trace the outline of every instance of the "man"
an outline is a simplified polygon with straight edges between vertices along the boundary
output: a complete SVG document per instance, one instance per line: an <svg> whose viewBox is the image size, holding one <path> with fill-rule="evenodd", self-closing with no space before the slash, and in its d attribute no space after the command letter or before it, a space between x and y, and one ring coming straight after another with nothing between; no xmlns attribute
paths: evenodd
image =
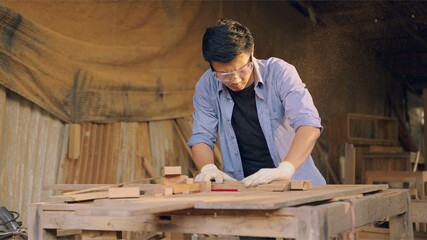
<svg viewBox="0 0 427 240"><path fill-rule="evenodd" d="M246 187L268 183L274 180L312 180L314 186L325 184L325 180L316 167L310 154L322 130L320 117L313 103L312 98L293 66L278 58L270 58L264 61L254 58L254 39L248 28L233 20L221 20L213 26L207 28L203 37L202 49L204 58L210 65L210 69L206 71L198 81L194 96L193 133L187 145L192 149L193 159L200 171L194 180L199 181L215 180L218 184L225 180L241 180ZM224 170L219 170L214 164L213 148L219 134Z"/></svg>

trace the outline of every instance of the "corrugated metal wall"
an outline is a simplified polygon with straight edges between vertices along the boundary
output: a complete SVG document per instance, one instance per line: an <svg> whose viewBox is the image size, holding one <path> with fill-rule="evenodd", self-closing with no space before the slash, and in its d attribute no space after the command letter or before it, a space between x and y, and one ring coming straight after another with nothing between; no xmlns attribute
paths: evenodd
<svg viewBox="0 0 427 240"><path fill-rule="evenodd" d="M184 173L188 174L189 163L191 159L186 151L184 143L180 139L173 124L175 120L160 121L136 123L135 122L125 123L125 122L106 124L100 124L86 123L81 125L81 141L80 156L76 159L65 158L60 174L60 178L63 183L117 183L124 182L153 177L148 174L144 166L148 165L154 168L156 174L158 177L162 166L171 165L178 165L182 166Z"/></svg>
<svg viewBox="0 0 427 240"><path fill-rule="evenodd" d="M2 122L0 153L0 173L1 185L0 206L6 206L9 210L18 211L21 215L21 220L25 219L25 211L30 203L45 200L41 197L52 193L42 191L42 185L56 183L60 164L60 160L65 153L64 151L65 125L63 123L33 104L21 97L0 87L0 118Z"/></svg>
<svg viewBox="0 0 427 240"><path fill-rule="evenodd" d="M121 183L150 177L146 169L152 167L152 174L159 176L161 166L172 165L182 165L184 174L189 175L194 168L182 138L178 133L175 119L169 120L149 122L125 122L106 124L98 124L86 123L81 125L80 146L80 153L77 159L68 158L69 125L62 122L27 100L18 95L7 90L0 86L0 130L1 134L0 143L0 178L1 182L0 205L21 214L20 220L26 225L26 210L31 203L48 200L49 196L56 194L52 191L43 190L43 186L58 183Z"/></svg>

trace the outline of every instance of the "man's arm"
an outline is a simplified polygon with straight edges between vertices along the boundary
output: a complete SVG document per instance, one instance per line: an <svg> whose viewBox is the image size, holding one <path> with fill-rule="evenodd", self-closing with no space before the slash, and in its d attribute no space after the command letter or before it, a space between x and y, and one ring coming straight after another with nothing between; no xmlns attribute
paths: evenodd
<svg viewBox="0 0 427 240"><path fill-rule="evenodd" d="M214 163L214 155L212 150L207 144L199 143L192 146L192 150L193 160L200 171L200 174L197 175L195 179L196 182L201 181L209 181L213 179L217 183L222 183L224 180L229 181L236 181L235 179L229 176L225 173L219 170Z"/></svg>
<svg viewBox="0 0 427 240"><path fill-rule="evenodd" d="M277 168L265 168L261 169L255 173L247 177L242 180L246 187L262 184L268 183L274 180L290 180L293 175L296 171L308 158L314 147L316 142L320 135L320 129L315 127L307 126L300 126L297 130L288 153L280 164Z"/></svg>
<svg viewBox="0 0 427 240"><path fill-rule="evenodd" d="M191 150L193 156L193 160L199 170L203 168L206 164L214 164L214 155L212 150L207 144L203 143L199 143L194 145L193 145Z"/></svg>
<svg viewBox="0 0 427 240"><path fill-rule="evenodd" d="M307 126L300 126L297 130L295 135L288 153L285 157L282 162L287 161L291 163L294 167L296 171L308 158L312 151L314 147L316 142L320 135L320 129L315 127Z"/></svg>

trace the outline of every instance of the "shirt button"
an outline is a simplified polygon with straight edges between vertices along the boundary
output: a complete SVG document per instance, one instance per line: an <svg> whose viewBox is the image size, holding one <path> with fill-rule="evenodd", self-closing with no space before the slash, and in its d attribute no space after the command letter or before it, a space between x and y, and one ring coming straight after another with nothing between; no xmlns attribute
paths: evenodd
<svg viewBox="0 0 427 240"><path fill-rule="evenodd" d="M235 156L238 156L238 153L235 153Z"/></svg>
<svg viewBox="0 0 427 240"><path fill-rule="evenodd" d="M231 139L234 139L236 137L232 136L231 135Z"/></svg>

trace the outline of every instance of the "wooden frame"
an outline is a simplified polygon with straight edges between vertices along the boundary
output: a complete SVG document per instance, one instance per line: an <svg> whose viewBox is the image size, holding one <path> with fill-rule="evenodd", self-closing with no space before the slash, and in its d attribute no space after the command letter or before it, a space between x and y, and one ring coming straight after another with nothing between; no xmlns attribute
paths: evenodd
<svg viewBox="0 0 427 240"><path fill-rule="evenodd" d="M346 138L347 142L357 144L379 144L392 145L397 144L398 138L398 125L397 118L381 116L358 114L352 113L348 113L346 117Z"/></svg>
<svg viewBox="0 0 427 240"><path fill-rule="evenodd" d="M327 239L345 231L377 221L390 218L391 239L413 239L413 231L410 223L409 206L410 198L407 190L395 189L380 191L385 185L376 185L327 185L320 187L316 187L308 191L292 191L279 193L275 192L261 194L257 192L217 193L213 192L164 197L158 198L156 202L151 198L142 197L137 200L103 200L89 204L75 204L41 203L33 204L29 213L29 239L42 239L47 240L56 238L55 229L73 229L109 231L125 231L170 232L272 237L280 237L302 239ZM375 191L375 193L360 197L362 193ZM314 202L318 204L309 204Z"/></svg>
<svg viewBox="0 0 427 240"><path fill-rule="evenodd" d="M368 146L371 145L396 146L398 143L398 131L399 127L397 119L392 117L351 113L348 113L339 115L330 116L328 120L329 161L333 169L337 172L339 172L341 166L339 161L340 156L344 155L346 150L348 150L346 145L352 145L353 151L359 150L363 147L367 148L366 151L369 151ZM358 173L355 174L347 170L345 174L350 173L353 175L349 176L339 176L343 180L345 184L363 183ZM361 164L359 161L360 156L358 151L353 160L356 167Z"/></svg>
<svg viewBox="0 0 427 240"><path fill-rule="evenodd" d="M427 199L426 191L427 185L427 171L420 171L416 172L408 171L366 171L365 174L367 184L381 183L394 182L401 182L414 183L417 190L417 195L422 199Z"/></svg>

